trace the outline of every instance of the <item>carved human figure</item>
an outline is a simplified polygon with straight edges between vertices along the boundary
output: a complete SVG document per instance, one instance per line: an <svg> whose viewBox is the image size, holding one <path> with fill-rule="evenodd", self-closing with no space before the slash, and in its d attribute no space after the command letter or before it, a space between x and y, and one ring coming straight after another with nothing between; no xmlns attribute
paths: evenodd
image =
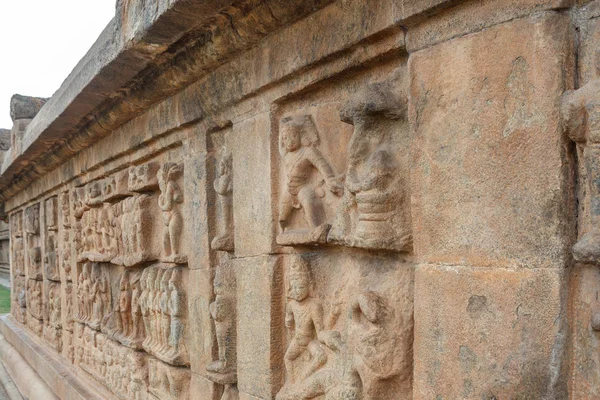
<svg viewBox="0 0 600 400"><path fill-rule="evenodd" d="M209 305L209 310L214 323L216 333L218 348L218 360L212 362L205 368L210 372L225 374L236 370L236 322L235 295L231 287L231 282L226 281L231 279L231 274L227 274L228 265L222 265L218 267L214 283L215 300Z"/></svg>
<svg viewBox="0 0 600 400"><path fill-rule="evenodd" d="M82 280L83 309L84 311L82 316L82 320L87 321L91 317L92 313L92 307L93 297L91 297L91 292L92 284L89 270L90 264L85 262L82 268L83 282Z"/></svg>
<svg viewBox="0 0 600 400"><path fill-rule="evenodd" d="M163 220L164 224L163 233L163 244L164 254L167 261L176 262L186 262L186 257L181 254L181 249L180 242L183 225L183 220L181 210L183 199L183 193L177 181L183 174L183 165L167 162L160 167L157 176L161 193L158 199L159 206L163 212Z"/></svg>
<svg viewBox="0 0 600 400"><path fill-rule="evenodd" d="M130 397L134 400L140 400L144 399L145 384L147 377L147 369L145 368L144 357L142 353L138 352L134 352L129 355L131 368L130 369L130 382L129 389L130 387L131 396Z"/></svg>
<svg viewBox="0 0 600 400"><path fill-rule="evenodd" d="M170 358L175 358L186 352L185 341L184 343L185 316L185 299L184 294L180 286L182 279L180 270L176 269L172 273L170 280L169 278L168 286L170 293L168 304L168 312L170 315L170 331L168 343L170 348L169 355Z"/></svg>
<svg viewBox="0 0 600 400"><path fill-rule="evenodd" d="M325 195L323 184L329 191L337 196L341 196L343 192L343 187L340 181L336 176L330 164L317 148L319 141L316 126L309 115L284 117L280 122L280 152L282 157L286 176L284 189L281 196L279 220L283 234L285 234L290 223L295 209L301 209L308 228L309 234L304 238L296 241L301 242L308 242L323 241L330 226L325 220L325 212L322 199ZM315 170L321 175L321 181L316 185L310 180ZM277 240L282 244L290 244L282 234Z"/></svg>
<svg viewBox="0 0 600 400"><path fill-rule="evenodd" d="M152 304L153 322L154 328L153 326L154 335L153 339L152 348L160 347L162 338L162 316L160 304L161 296L161 282L165 273L162 269L158 269L154 283L153 299Z"/></svg>
<svg viewBox="0 0 600 400"><path fill-rule="evenodd" d="M406 102L393 92L388 83L377 83L368 86L350 99L340 111L340 120L354 126L354 131L348 147L348 157L345 187L345 194L336 214L336 218L329 235L329 240L333 242L356 247L402 251L409 251L412 245L408 188L410 131L406 119Z"/></svg>
<svg viewBox="0 0 600 400"><path fill-rule="evenodd" d="M104 303L104 297L102 292L106 292L105 281L99 276L101 275L100 268L97 264L92 267L92 273L91 284L92 288L91 292L90 297L92 304L92 315L90 321L90 326L94 329L99 329L103 317L105 304Z"/></svg>
<svg viewBox="0 0 600 400"><path fill-rule="evenodd" d="M288 301L286 309L285 324L291 335L291 339L285 354L284 359L287 372L288 382L292 384L297 380L302 381L319 369L327 360L327 356L318 339L319 335L323 330L323 308L320 301L311 296L311 284L310 269L308 263L300 257L294 257L291 261L288 277ZM294 362L306 352L310 355L310 363L299 373L294 370Z"/></svg>
<svg viewBox="0 0 600 400"><path fill-rule="evenodd" d="M154 318L153 310L154 294L154 282L156 278L156 268L148 267L143 271L142 279L145 283L145 289L143 292L141 303L142 307L142 312L146 336L142 345L145 349L152 347L155 335L153 318Z"/></svg>
<svg viewBox="0 0 600 400"><path fill-rule="evenodd" d="M221 219L221 231L212 241L211 246L213 250L234 251L233 223L232 194L233 196L232 154L225 146L220 151L216 174L216 178L213 184L214 189L217 194L217 202Z"/></svg>
<svg viewBox="0 0 600 400"><path fill-rule="evenodd" d="M119 313L121 321L121 333L123 337L129 336L131 331L131 289L129 273L128 271L125 271L121 278L120 285L119 308Z"/></svg>
<svg viewBox="0 0 600 400"><path fill-rule="evenodd" d="M143 337L145 333L143 320L142 313L142 308L141 303L143 299L142 295L144 282L143 284L142 281L139 277L133 281L132 287L133 287L131 304L132 326L131 339L136 340L141 337Z"/></svg>
<svg viewBox="0 0 600 400"><path fill-rule="evenodd" d="M561 112L564 125L570 138L576 143L579 150L580 163L584 171L582 180L587 199L580 199L581 204L587 204L584 214L586 218L581 221L579 239L573 247L573 256L578 261L600 264L600 184L600 162L600 124L598 123L600 114L600 49L597 49L595 55L595 79L591 80L581 88L573 91L567 91L562 97Z"/></svg>
<svg viewBox="0 0 600 400"><path fill-rule="evenodd" d="M160 330L161 334L160 339L160 345L157 351L160 352L164 352L168 351L171 321L169 310L169 299L170 295L169 288L169 281L172 274L171 270L166 270L163 275L160 284L160 293L161 293L159 302L160 320Z"/></svg>

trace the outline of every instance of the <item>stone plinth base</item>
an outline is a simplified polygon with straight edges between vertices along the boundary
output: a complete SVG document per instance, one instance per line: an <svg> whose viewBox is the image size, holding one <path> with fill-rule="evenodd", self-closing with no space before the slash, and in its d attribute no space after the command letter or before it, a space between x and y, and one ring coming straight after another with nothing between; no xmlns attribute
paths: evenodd
<svg viewBox="0 0 600 400"><path fill-rule="evenodd" d="M38 386L37 391L44 390L43 386L47 385L46 394L42 397L31 394L30 399L38 398L51 399L52 394L62 399L99 400L116 398L108 391L81 374L75 373L66 365L67 361L51 350L46 346L41 345L38 340L30 333L21 328L17 322L9 315L0 317L0 332L5 338L23 358L25 362L36 371L40 379L37 383L27 374L22 374L23 366L11 370L11 362L15 362L13 357L5 359L5 351L0 351L2 361L11 375L20 391L25 395L27 391L33 390L31 386Z"/></svg>

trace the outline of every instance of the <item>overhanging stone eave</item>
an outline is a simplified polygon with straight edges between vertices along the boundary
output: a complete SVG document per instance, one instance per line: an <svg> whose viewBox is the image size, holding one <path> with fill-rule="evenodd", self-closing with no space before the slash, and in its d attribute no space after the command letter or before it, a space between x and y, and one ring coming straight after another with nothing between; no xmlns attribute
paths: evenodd
<svg viewBox="0 0 600 400"><path fill-rule="evenodd" d="M52 147L63 144L68 136L85 136L97 131L106 133L115 128L103 129L98 123L91 129L87 129L101 111L102 106L117 98L123 98L124 94L119 92L171 46L189 32L205 23L221 10L231 4L234 0L215 0L199 2L187 0L179 0L172 3L167 9L159 10L153 15L144 16L144 24L132 23L139 20L139 16L128 15L127 7L119 10L87 53L78 63L56 92L30 123L24 135L22 151L3 163L0 178L0 202L23 189L27 184L67 160L64 155L53 157L52 162L46 166L39 162ZM73 148L68 151L73 154L82 148ZM129 119L144 111L138 109Z"/></svg>

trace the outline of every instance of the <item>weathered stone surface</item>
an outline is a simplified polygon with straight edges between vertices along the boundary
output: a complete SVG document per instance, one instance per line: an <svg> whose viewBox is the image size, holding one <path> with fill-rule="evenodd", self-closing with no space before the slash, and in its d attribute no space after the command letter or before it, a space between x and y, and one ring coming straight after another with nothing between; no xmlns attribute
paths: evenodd
<svg viewBox="0 0 600 400"><path fill-rule="evenodd" d="M12 120L14 121L22 119L33 119L48 100L47 98L32 97L28 96L24 96L19 94L16 94L12 96L10 103L10 115Z"/></svg>
<svg viewBox="0 0 600 400"><path fill-rule="evenodd" d="M564 374L568 366L567 348L568 326L566 315L564 271L551 269L530 269L476 268L457 266L439 266L424 264L417 268L415 283L415 317L415 399L444 398L548 398L559 399L568 398Z"/></svg>
<svg viewBox="0 0 600 400"><path fill-rule="evenodd" d="M497 399L579 399L597 395L600 376L598 365L600 232L600 201L596 112L599 83L600 0L573 5L567 0L474 1L470 0L235 0L118 0L114 19L56 94L35 115L20 113L14 123L0 173L0 210L8 216L10 248L1 253L10 258L12 314L0 323L0 329L60 399L323 400ZM21 111L34 103L22 100Z"/></svg>
<svg viewBox="0 0 600 400"><path fill-rule="evenodd" d="M11 145L11 143L10 130L6 129L0 129L0 151L5 151L9 149Z"/></svg>
<svg viewBox="0 0 600 400"><path fill-rule="evenodd" d="M409 62L412 78L411 118L415 130L413 188L414 252L424 261L486 266L561 267L567 262L574 232L574 210L572 172L572 156L565 151L567 143L562 133L557 99L570 82L572 41L568 18L558 14L545 13L529 18L519 19L475 34L449 41L413 54ZM445 68L446 61L453 68Z"/></svg>

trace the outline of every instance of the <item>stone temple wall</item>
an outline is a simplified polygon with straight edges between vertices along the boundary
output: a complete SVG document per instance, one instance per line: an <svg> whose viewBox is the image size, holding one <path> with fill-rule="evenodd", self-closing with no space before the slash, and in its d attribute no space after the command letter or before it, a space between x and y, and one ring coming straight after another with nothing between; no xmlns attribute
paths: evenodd
<svg viewBox="0 0 600 400"><path fill-rule="evenodd" d="M32 367L55 397L66 399L324 400L479 399L600 399L600 135L597 131L600 91L600 1L538 0L449 1L445 0L124 0L117 2L116 16L52 99L12 98L13 125L0 176L0 209L9 222L12 311L0 321L0 332ZM26 397L31 389L12 371L13 379Z"/></svg>

